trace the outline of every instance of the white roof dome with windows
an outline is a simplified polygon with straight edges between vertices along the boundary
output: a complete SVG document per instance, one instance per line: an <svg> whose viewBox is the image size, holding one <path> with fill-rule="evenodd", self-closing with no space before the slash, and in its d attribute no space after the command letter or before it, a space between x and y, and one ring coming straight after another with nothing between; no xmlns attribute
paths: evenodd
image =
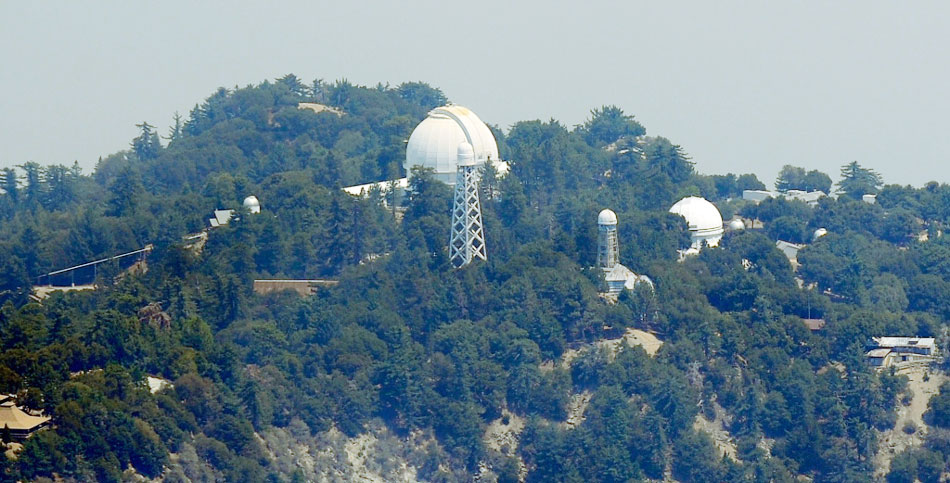
<svg viewBox="0 0 950 483"><path fill-rule="evenodd" d="M489 158L500 172L504 172L506 167L503 162L495 164L499 159L497 143L489 128L475 113L464 107L456 105L448 105L431 110L426 118L413 130L408 142L404 167L408 177L412 167L416 165L433 169L434 178L447 184L454 185L456 180L460 143L467 143L471 145L476 165L483 165Z"/></svg>
<svg viewBox="0 0 950 483"><path fill-rule="evenodd" d="M256 196L252 195L245 198L243 202L243 207L247 209L251 213L260 213L261 209L260 203Z"/></svg>
<svg viewBox="0 0 950 483"><path fill-rule="evenodd" d="M618 222L616 214L611 210L605 209L599 213L598 218L598 225L617 225Z"/></svg>
<svg viewBox="0 0 950 483"><path fill-rule="evenodd" d="M717 246L723 234L723 221L719 210L709 201L701 197L691 196L680 200L671 207L669 212L681 216L686 219L692 240L692 247L700 248L704 241L707 246Z"/></svg>

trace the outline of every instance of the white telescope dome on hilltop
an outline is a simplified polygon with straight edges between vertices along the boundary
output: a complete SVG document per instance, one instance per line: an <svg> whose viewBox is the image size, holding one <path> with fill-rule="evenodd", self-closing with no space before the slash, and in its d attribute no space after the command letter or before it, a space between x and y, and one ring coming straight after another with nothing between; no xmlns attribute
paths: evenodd
<svg viewBox="0 0 950 483"><path fill-rule="evenodd" d="M494 163L499 161L498 147L495 138L485 123L472 111L464 107L456 105L450 105L433 109L427 116L413 131L408 141L405 164L406 175L411 177L410 170L414 165L433 169L434 178L447 184L454 185L456 181L460 143L467 143L471 146L475 164L481 166L490 159ZM504 165L500 162L494 166L504 172Z"/></svg>
<svg viewBox="0 0 950 483"><path fill-rule="evenodd" d="M723 234L723 220L719 211L710 201L694 196L681 199L670 208L669 212L681 216L686 219L694 248L701 248L703 241L709 246L717 246Z"/></svg>

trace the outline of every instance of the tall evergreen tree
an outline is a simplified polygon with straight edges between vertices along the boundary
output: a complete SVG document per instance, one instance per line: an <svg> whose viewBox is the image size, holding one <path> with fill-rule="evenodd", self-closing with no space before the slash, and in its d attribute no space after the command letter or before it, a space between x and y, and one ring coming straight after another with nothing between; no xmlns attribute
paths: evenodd
<svg viewBox="0 0 950 483"><path fill-rule="evenodd" d="M140 135L133 139L131 144L133 151L139 159L143 161L150 160L157 158L161 148L161 145L156 131L154 131L154 127L146 122L140 124L136 124L136 127L140 128Z"/></svg>
<svg viewBox="0 0 950 483"><path fill-rule="evenodd" d="M841 167L841 175L842 179L838 182L839 192L855 199L861 199L864 194L877 194L883 182L881 176L871 169L861 167L857 161L854 161Z"/></svg>
<svg viewBox="0 0 950 483"><path fill-rule="evenodd" d="M179 140L182 136L184 131L184 127L183 118L180 113L176 111L173 116L173 125L170 127L169 134L166 138L170 143Z"/></svg>
<svg viewBox="0 0 950 483"><path fill-rule="evenodd" d="M72 170L63 165L51 165L44 170L44 178L47 189L46 190L43 202L44 207L49 210L57 210L65 207L74 200L75 196L74 189L74 178Z"/></svg>
<svg viewBox="0 0 950 483"><path fill-rule="evenodd" d="M23 201L31 210L39 207L44 196L45 186L44 180L42 175L43 169L38 163L31 161L19 166L25 173L24 179L25 183L22 191L23 197Z"/></svg>
<svg viewBox="0 0 950 483"><path fill-rule="evenodd" d="M19 189L16 171L12 168L3 168L0 172L0 185L11 202L14 207L19 200Z"/></svg>

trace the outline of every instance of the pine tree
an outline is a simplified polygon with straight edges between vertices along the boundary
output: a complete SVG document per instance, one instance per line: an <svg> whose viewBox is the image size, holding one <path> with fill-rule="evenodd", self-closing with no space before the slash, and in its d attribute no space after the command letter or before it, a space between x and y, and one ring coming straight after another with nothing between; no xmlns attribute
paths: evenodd
<svg viewBox="0 0 950 483"><path fill-rule="evenodd" d="M16 172L13 168L5 168L0 171L0 185L15 207L19 199L19 190Z"/></svg>
<svg viewBox="0 0 950 483"><path fill-rule="evenodd" d="M23 200L30 209L34 209L40 205L44 196L45 186L44 180L42 174L42 167L36 162L31 161L19 166L25 173L24 179L25 185L22 190Z"/></svg>
<svg viewBox="0 0 950 483"><path fill-rule="evenodd" d="M138 159L144 161L154 159L158 156L161 146L158 136L153 126L143 121L143 123L135 125L141 130L140 135L133 139L131 145Z"/></svg>
<svg viewBox="0 0 950 483"><path fill-rule="evenodd" d="M184 124L182 120L183 118L177 110L174 114L173 119L174 124L170 127L169 134L165 139L169 141L169 144L178 140L182 137L184 130Z"/></svg>
<svg viewBox="0 0 950 483"><path fill-rule="evenodd" d="M861 167L856 160L841 167L841 175L842 179L838 182L839 192L855 199L861 199L864 194L877 194L883 182L881 176L873 170Z"/></svg>

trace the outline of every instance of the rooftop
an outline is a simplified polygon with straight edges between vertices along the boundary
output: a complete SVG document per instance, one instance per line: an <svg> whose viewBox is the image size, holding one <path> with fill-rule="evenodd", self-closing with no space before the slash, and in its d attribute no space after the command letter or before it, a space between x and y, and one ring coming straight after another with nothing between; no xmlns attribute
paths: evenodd
<svg viewBox="0 0 950 483"><path fill-rule="evenodd" d="M919 347L931 349L935 347L935 338L931 337L873 337L872 339L878 347L884 348L905 347Z"/></svg>
<svg viewBox="0 0 950 483"><path fill-rule="evenodd" d="M9 400L5 400L0 406L0 425L8 427L12 431L16 431L20 432L27 431L31 431L49 422L51 418L44 416L34 416L27 413L16 406L15 403Z"/></svg>

